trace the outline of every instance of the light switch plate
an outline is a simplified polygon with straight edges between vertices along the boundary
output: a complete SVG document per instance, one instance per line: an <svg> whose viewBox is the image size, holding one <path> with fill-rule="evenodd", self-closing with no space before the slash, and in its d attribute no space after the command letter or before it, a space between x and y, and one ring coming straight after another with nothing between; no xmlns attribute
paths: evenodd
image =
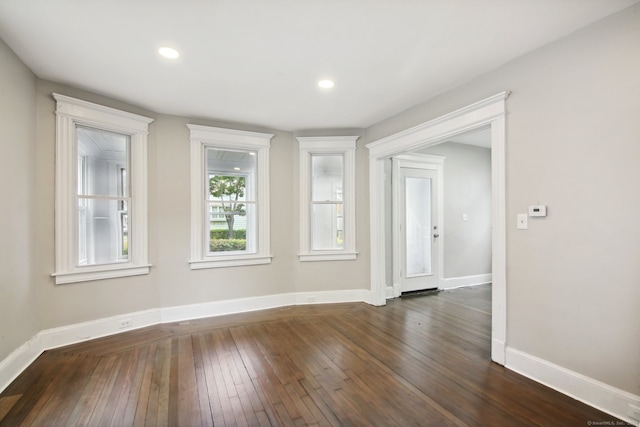
<svg viewBox="0 0 640 427"><path fill-rule="evenodd" d="M525 213L520 213L518 214L517 215L517 229L526 230L528 229L528 215Z"/></svg>

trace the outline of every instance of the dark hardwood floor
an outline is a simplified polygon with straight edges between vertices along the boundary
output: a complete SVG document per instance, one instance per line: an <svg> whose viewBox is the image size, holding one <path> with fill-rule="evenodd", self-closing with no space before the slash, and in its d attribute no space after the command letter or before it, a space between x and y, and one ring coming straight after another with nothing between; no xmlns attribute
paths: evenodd
<svg viewBox="0 0 640 427"><path fill-rule="evenodd" d="M55 426L62 425L117 426L282 425L429 426L459 425L480 426L586 426L589 421L615 422L614 418L490 362L490 326L491 290L489 285L422 296L405 297L391 301L383 308L360 303L292 307L148 327L45 352L0 395L0 426Z"/></svg>

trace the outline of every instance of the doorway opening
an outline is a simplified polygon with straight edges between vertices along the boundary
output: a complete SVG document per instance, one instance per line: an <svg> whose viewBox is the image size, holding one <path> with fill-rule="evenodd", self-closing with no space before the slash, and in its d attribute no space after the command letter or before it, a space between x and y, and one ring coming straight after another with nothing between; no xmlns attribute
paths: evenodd
<svg viewBox="0 0 640 427"><path fill-rule="evenodd" d="M419 151L391 157L391 172L386 175L385 191L391 191L392 208L386 220L392 242L387 242L386 253L386 262L393 274L387 278L387 283L393 283L393 296L397 297L425 290L448 290L491 283L491 131L489 126L453 137L446 141Z"/></svg>
<svg viewBox="0 0 640 427"><path fill-rule="evenodd" d="M387 213L385 207L388 201L385 196L385 172L389 158L409 152L416 152L449 140L453 137L464 134L470 131L489 128L491 137L491 229L492 317L492 327L491 356L493 361L505 365L506 335L506 227L505 198L505 102L510 92L502 92L448 114L382 139L372 142L366 146L369 150L370 198L371 290L371 303L375 305L384 305L387 298L393 298L393 286L387 282L387 273L388 267L385 261L390 235L378 232L385 229Z"/></svg>

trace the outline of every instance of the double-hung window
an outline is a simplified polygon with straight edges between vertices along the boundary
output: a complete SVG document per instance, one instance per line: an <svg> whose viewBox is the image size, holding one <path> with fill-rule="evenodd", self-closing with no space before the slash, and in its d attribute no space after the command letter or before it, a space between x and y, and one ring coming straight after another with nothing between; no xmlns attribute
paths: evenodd
<svg viewBox="0 0 640 427"><path fill-rule="evenodd" d="M57 102L56 117L56 208L55 212L56 232L56 271L53 275L57 283L67 283L143 274L149 273L147 246L147 142L148 126L151 119L61 95L53 94Z"/></svg>
<svg viewBox="0 0 640 427"><path fill-rule="evenodd" d="M191 162L191 268L196 269L261 264L271 263L269 236L269 154L271 134L241 131L190 124Z"/></svg>
<svg viewBox="0 0 640 427"><path fill-rule="evenodd" d="M354 207L355 175L355 153L357 136L347 136L343 137L298 137L300 156L300 253L299 258L303 261L354 260L357 254L355 248L355 211Z"/></svg>

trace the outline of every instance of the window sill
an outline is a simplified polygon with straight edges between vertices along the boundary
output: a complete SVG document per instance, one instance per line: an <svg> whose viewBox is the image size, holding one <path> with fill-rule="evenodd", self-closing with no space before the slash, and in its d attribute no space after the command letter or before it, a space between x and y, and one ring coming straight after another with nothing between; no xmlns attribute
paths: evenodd
<svg viewBox="0 0 640 427"><path fill-rule="evenodd" d="M330 253L317 253L299 254L299 260L302 262L329 261L339 261L356 260L358 252L344 252L334 253L328 252Z"/></svg>
<svg viewBox="0 0 640 427"><path fill-rule="evenodd" d="M82 271L78 271L58 273L53 273L52 275L55 279L55 284L61 284L81 282L114 278L124 277L149 274L151 265L136 265L126 264L128 265L104 266L100 266L100 268L90 267L86 267L89 269Z"/></svg>
<svg viewBox="0 0 640 427"><path fill-rule="evenodd" d="M255 265L270 264L272 257L271 255L252 255L248 256L222 256L209 259L189 261L191 269L194 270L216 268L243 266Z"/></svg>

